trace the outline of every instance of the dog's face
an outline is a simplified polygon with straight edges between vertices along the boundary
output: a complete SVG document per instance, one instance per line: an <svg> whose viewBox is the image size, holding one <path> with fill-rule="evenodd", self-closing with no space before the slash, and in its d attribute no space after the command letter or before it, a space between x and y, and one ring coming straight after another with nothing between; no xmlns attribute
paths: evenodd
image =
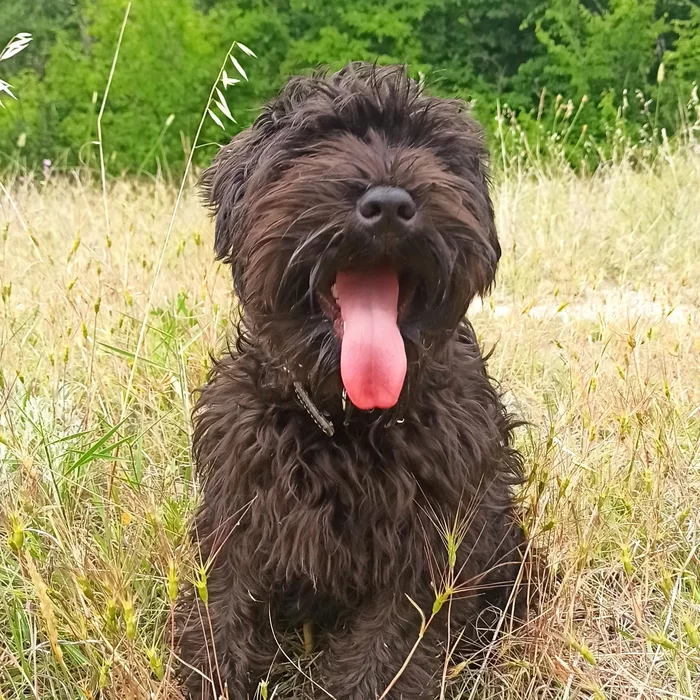
<svg viewBox="0 0 700 700"><path fill-rule="evenodd" d="M411 387L420 381L421 367L438 355L455 331L474 296L485 293L493 281L500 252L488 190L485 147L479 126L466 114L463 103L424 96L402 69L352 64L330 77L292 78L252 126L223 148L202 180L216 216L216 255L232 265L236 292L242 305L246 328L264 348L269 364L308 386L314 394L339 393L344 387L352 403L360 409L387 409L410 398Z"/></svg>

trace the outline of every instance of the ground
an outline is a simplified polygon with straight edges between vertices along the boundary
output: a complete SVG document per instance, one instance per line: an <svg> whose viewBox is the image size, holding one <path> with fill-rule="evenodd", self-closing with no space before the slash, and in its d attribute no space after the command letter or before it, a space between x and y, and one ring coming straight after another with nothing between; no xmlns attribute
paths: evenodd
<svg viewBox="0 0 700 700"><path fill-rule="evenodd" d="M494 349L489 368L514 410L530 423L517 432L529 478L522 492L523 521L548 569L541 610L518 636L505 635L488 668L450 668L449 697L511 700L551 698L700 698L700 347L700 154L663 153L653 167L617 165L585 178L561 169L497 172L493 192L504 252L495 293L469 312L485 347ZM77 173L47 181L13 178L0 189L0 278L0 698L174 698L167 624L176 590L199 574L184 535L198 493L189 453L192 391L205 380L210 352L222 352L233 308L228 271L212 260L212 223L189 188L170 227L176 192L164 183L114 181L104 194Z"/></svg>

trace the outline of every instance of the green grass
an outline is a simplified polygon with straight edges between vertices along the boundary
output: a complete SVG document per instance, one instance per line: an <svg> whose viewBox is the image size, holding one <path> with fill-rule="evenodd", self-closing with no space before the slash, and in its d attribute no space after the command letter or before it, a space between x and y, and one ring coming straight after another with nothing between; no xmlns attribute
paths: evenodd
<svg viewBox="0 0 700 700"><path fill-rule="evenodd" d="M700 304L700 156L687 153L659 158L654 169L618 164L587 179L562 170L501 174L494 193L504 253L496 292L469 314L486 347L496 346L489 366L516 410L531 422L517 434L530 477L523 494L525 522L551 573L541 610L518 637L506 635L490 669L461 670L452 684L451 694L464 699L619 698L700 698ZM195 576L195 563L184 536L198 496L189 453L192 390L204 382L211 352L222 352L232 303L229 271L212 261L212 225L192 192L182 201L157 281L152 288L176 194L169 187L116 181L108 186L109 231L100 191L74 177L42 183L30 180L9 183L12 200L0 193L0 280L0 698L175 698L167 625L176 588Z"/></svg>

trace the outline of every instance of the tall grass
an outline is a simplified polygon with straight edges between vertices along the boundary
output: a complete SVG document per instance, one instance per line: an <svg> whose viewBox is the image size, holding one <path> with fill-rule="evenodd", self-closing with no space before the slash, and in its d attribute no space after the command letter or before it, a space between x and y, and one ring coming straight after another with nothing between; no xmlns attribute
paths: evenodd
<svg viewBox="0 0 700 700"><path fill-rule="evenodd" d="M530 475L523 497L526 525L552 574L540 612L520 635L506 636L489 669L451 668L450 694L463 698L697 698L700 687L700 380L700 231L700 156L690 147L663 155L646 168L627 160L586 177L566 169L512 168L499 173L494 193L504 252L496 293L469 313L486 347L495 346L490 367L516 410L531 423L517 435ZM212 226L190 188L185 190L155 290L150 291L177 194L165 183L108 182L110 229L105 229L100 188L75 176L9 180L0 210L0 278L0 696L6 698L176 698L167 625L177 588L197 573L184 536L198 495L189 452L191 392L205 380L210 354L222 351L232 302L229 272L212 259ZM137 361L133 360L145 312L148 319ZM130 379L132 402L121 416Z"/></svg>
<svg viewBox="0 0 700 700"><path fill-rule="evenodd" d="M700 205L699 108L696 91L683 112L691 116L673 145L656 128L649 111L648 140L629 140L622 109L605 144L592 144L574 106L556 101L550 125L543 113L526 129L506 109L498 113L499 167L494 196L505 253L496 294L470 312L485 345L497 344L490 366L517 412L531 422L518 436L530 477L522 493L524 524L546 561L548 577L541 610L517 636L503 626L501 645L490 652L491 665L474 668L449 657L444 661L441 698L693 697L700 684L700 597L697 504L700 498L699 284L695 272L700 246L696 220ZM168 623L179 588L201 571L186 542L187 526L198 498L190 457L190 415L193 390L204 382L211 356L224 348L233 303L229 272L212 260L212 226L193 194L190 167L203 121L233 119L221 89L238 83L223 70L229 58L241 78L248 79L233 50L254 58L251 50L234 41L214 84L178 188L165 181L106 180L102 157L99 184L91 171L45 172L42 179L17 168L1 184L0 313L0 698L177 698ZM296 696L294 682L313 672L313 661L289 659L285 687L260 688L261 696ZM589 177L571 170L579 149L594 150L605 165ZM433 612L457 592L453 572L447 571ZM127 7L110 75L111 80L128 15ZM445 528L446 544L460 535ZM421 636L434 617L422 620Z"/></svg>

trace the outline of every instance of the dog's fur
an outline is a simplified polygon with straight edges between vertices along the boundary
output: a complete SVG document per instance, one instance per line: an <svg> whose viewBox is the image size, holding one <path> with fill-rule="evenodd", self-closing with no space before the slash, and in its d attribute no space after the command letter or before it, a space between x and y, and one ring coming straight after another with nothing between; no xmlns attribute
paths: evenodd
<svg viewBox="0 0 700 700"><path fill-rule="evenodd" d="M267 678L285 632L310 622L316 634L314 680L339 700L375 700L393 680L418 637L422 622L413 602L429 616L449 564L444 531L462 525L454 566L459 592L439 611L387 698L409 700L434 698L439 687L449 634L478 649L488 643L494 622L517 596L513 587L520 574L525 541L516 519L512 487L522 479L522 461L510 442L514 424L489 381L474 332L464 317L471 300L491 287L500 253L488 189L487 155L481 131L462 103L425 96L403 69L352 64L334 75L292 78L251 127L222 149L203 179L216 219L215 249L219 258L231 264L242 316L236 350L216 364L195 410L194 454L203 483L203 498L192 532L207 568L208 609L192 589L180 599L174 626L183 682L192 698L215 698L225 683L230 700L252 697L260 679ZM344 411L338 345L331 320L319 309L318 294L332 283L337 270L388 260L416 282L413 300L400 325L408 356L408 373L398 405L386 411ZM352 222L358 198L373 184L403 187L417 203L420 228L411 236L369 236ZM335 426L335 436L324 434L294 393L298 381ZM327 696L313 684L315 697Z"/></svg>

